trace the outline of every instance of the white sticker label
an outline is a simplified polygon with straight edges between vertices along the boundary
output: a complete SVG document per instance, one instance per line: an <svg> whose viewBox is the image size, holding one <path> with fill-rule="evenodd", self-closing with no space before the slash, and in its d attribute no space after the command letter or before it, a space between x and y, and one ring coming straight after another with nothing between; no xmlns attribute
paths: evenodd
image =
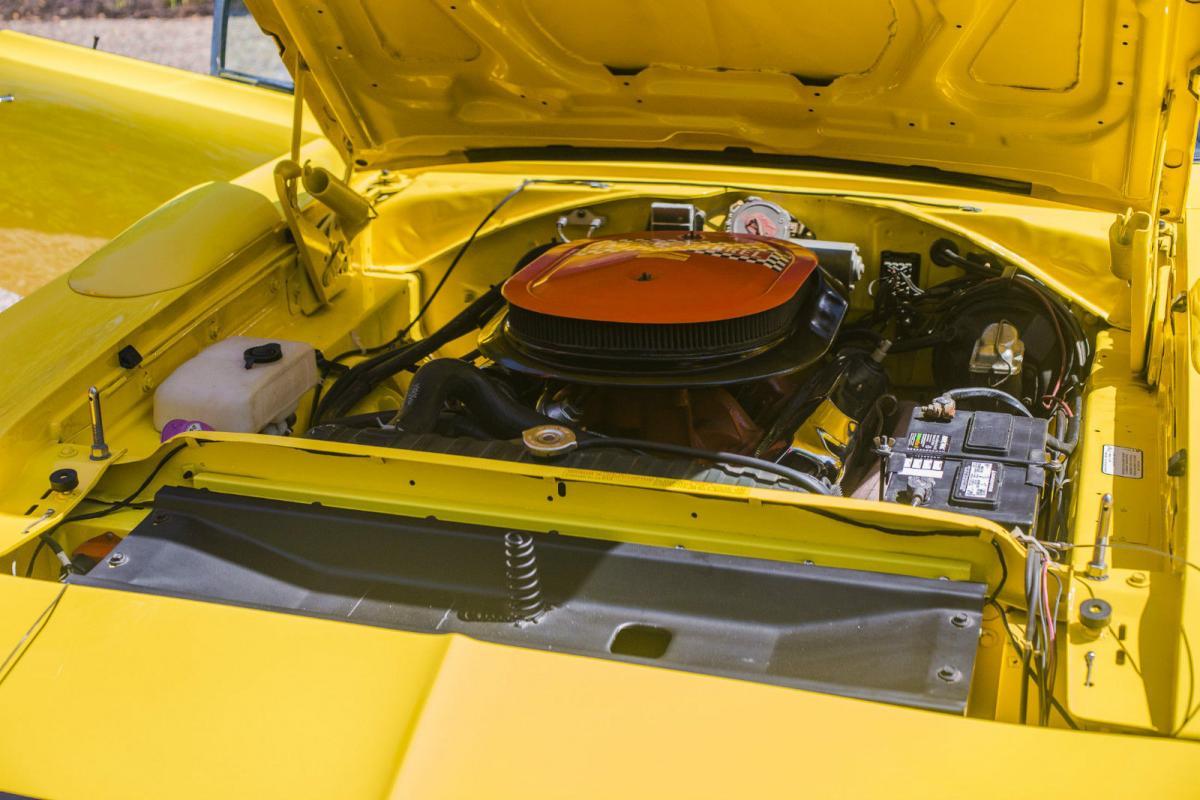
<svg viewBox="0 0 1200 800"><path fill-rule="evenodd" d="M971 500L981 500L986 499L995 491L995 484L998 473L997 465L987 462L967 462L964 475L960 483L960 497Z"/></svg>
<svg viewBox="0 0 1200 800"><path fill-rule="evenodd" d="M1104 445L1102 449L1102 473L1109 475L1139 479L1143 478L1143 451L1134 448L1120 447L1112 445Z"/></svg>

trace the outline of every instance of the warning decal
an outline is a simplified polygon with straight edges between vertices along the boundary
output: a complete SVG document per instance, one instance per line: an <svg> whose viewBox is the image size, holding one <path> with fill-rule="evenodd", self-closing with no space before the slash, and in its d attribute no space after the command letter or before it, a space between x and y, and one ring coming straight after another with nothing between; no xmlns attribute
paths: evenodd
<svg viewBox="0 0 1200 800"><path fill-rule="evenodd" d="M1139 449L1108 445L1104 445L1102 449L1102 473L1109 475L1139 479L1143 478L1143 451Z"/></svg>

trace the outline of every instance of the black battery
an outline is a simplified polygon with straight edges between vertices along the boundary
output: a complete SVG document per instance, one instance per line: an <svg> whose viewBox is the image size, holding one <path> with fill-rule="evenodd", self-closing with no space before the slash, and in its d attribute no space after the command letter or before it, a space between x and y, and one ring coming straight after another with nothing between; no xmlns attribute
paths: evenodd
<svg viewBox="0 0 1200 800"><path fill-rule="evenodd" d="M896 443L889 459L885 500L981 516L1008 527L1018 526L1027 532L1034 533L1041 494L1045 486L1047 420L987 411L958 411L951 419L925 419L916 407L895 432Z"/></svg>

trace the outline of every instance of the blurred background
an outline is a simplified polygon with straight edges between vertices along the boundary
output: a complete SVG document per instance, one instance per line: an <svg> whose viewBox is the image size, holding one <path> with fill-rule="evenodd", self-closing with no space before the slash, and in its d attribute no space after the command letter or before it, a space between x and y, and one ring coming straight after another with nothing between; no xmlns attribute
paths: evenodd
<svg viewBox="0 0 1200 800"><path fill-rule="evenodd" d="M0 27L150 61L199 72L207 72L211 45L213 0L0 0Z"/></svg>
<svg viewBox="0 0 1200 800"><path fill-rule="evenodd" d="M213 0L0 0L0 29L8 29L196 72L208 72L210 64ZM245 62L237 66L251 74L289 80L286 71L279 61L273 42L262 34L240 1L230 2L229 32L230 52Z"/></svg>

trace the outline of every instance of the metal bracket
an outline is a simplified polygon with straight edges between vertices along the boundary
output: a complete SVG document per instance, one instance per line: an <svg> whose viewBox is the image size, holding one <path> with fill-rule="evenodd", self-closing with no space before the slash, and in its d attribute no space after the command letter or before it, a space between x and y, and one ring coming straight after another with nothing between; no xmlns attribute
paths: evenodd
<svg viewBox="0 0 1200 800"><path fill-rule="evenodd" d="M1117 215L1109 231L1111 270L1115 276L1125 281L1131 281L1134 273L1148 268L1153 262L1153 250L1156 245L1155 238L1155 222L1148 212L1135 212L1131 207L1123 214Z"/></svg>
<svg viewBox="0 0 1200 800"><path fill-rule="evenodd" d="M1164 258L1175 258L1177 251L1177 229L1174 224L1168 223L1164 220L1159 220L1159 230L1157 242L1158 249Z"/></svg>
<svg viewBox="0 0 1200 800"><path fill-rule="evenodd" d="M339 279L344 275L347 261L343 243L336 244L312 222L303 215L298 203L298 185L303 173L302 167L293 160L285 159L277 163L274 172L275 185L284 215L297 247L298 258L309 280L318 307L324 306L344 288L344 281Z"/></svg>

